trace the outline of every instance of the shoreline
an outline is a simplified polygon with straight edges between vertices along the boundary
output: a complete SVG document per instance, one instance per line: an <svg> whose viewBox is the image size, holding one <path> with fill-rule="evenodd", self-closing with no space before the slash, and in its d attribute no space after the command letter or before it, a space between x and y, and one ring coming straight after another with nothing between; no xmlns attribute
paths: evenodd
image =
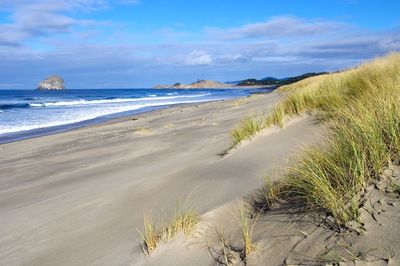
<svg viewBox="0 0 400 266"><path fill-rule="evenodd" d="M183 103L181 104L171 105L154 107L149 110L139 110L130 111L103 116L98 117L96 118L73 123L50 127L33 129L33 130L24 131L12 133L7 133L0 137L0 145L5 144L11 143L23 140L27 140L61 133L100 125L110 123L115 120L119 120L125 118L129 121L129 117L133 117L138 115L145 114L158 111L162 109L171 108L175 106L184 105L188 104L189 105L194 103Z"/></svg>
<svg viewBox="0 0 400 266"><path fill-rule="evenodd" d="M233 101L236 99L251 97L249 96L240 97L233 99L228 99L209 101L205 102L191 103L182 103L148 108L144 108L144 110L140 110L128 111L120 113L115 113L110 115L102 116L96 118L73 123L50 127L44 128L40 128L31 130L12 133L7 133L0 137L0 145L5 144L16 142L18 141L47 136L80 129L90 127L116 122L120 122L128 120L132 117L140 115L150 114L150 113L159 111L163 109L167 109L186 105L188 106L201 104L205 104L213 102Z"/></svg>
<svg viewBox="0 0 400 266"><path fill-rule="evenodd" d="M212 102L225 101L232 101L243 98L249 97L255 94L263 94L270 93L274 90L270 88L256 88L258 89L262 89L262 91L249 92L249 95L239 97L216 100L204 101L188 103L182 103L162 105L158 106L144 107L143 109L121 112L115 113L73 123L65 124L61 125L42 128L38 128L30 130L8 133L0 135L0 145L33 138L56 134L69 131L98 125L121 119L121 118L135 116L161 110L175 107L183 105L192 105L203 104Z"/></svg>
<svg viewBox="0 0 400 266"><path fill-rule="evenodd" d="M235 86L231 86L211 87L194 87L191 85L186 84L186 85L179 86L167 85L157 85L152 88L154 89L158 89L163 90L167 89L186 90L192 90L213 89L218 90L229 89L235 90L252 89L258 89L273 90L279 87L276 85L251 85Z"/></svg>

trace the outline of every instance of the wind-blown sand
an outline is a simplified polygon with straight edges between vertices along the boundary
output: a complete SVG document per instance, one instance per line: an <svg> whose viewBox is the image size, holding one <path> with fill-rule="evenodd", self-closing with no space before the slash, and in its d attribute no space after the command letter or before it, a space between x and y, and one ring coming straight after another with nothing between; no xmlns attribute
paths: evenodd
<svg viewBox="0 0 400 266"><path fill-rule="evenodd" d="M267 173L275 173L287 164L290 158L307 144L314 143L320 135L320 128L312 118L299 119L284 128L262 135L224 157L220 156L230 144L230 131L241 119L249 114L269 110L280 97L275 92L234 101L225 101L193 105L178 106L132 117L124 118L104 124L52 135L0 145L0 265L181 265L202 265L215 264L208 250L200 244L190 248L172 246L184 242L179 235L169 243L160 246L153 256L144 257L139 246L140 239L138 231L142 226L144 212L152 210L155 215L161 211L166 215L173 209L178 198L190 194L194 205L206 221L215 216L221 209L225 209L261 186L263 176ZM182 254L173 254L167 251L183 249ZM224 217L233 223L232 218Z"/></svg>

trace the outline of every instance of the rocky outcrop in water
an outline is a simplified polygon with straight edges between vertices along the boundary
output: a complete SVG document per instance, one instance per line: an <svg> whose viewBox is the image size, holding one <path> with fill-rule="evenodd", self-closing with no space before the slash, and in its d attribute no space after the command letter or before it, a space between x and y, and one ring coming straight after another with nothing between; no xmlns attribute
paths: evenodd
<svg viewBox="0 0 400 266"><path fill-rule="evenodd" d="M65 88L64 81L60 76L54 75L53 75L44 80L39 83L37 89L40 90L64 90Z"/></svg>
<svg viewBox="0 0 400 266"><path fill-rule="evenodd" d="M175 83L174 85L157 85L153 88L160 89L188 89L207 88L228 88L233 86L228 84L216 81L208 80L198 80L198 81L188 84Z"/></svg>

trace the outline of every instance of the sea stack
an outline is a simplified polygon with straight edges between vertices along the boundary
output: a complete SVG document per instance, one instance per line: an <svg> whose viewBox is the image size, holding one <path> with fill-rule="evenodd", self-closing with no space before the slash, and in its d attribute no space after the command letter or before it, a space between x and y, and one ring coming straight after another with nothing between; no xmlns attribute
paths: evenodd
<svg viewBox="0 0 400 266"><path fill-rule="evenodd" d="M40 90L64 90L65 88L64 81L61 77L57 75L53 75L44 80L39 83L37 89Z"/></svg>

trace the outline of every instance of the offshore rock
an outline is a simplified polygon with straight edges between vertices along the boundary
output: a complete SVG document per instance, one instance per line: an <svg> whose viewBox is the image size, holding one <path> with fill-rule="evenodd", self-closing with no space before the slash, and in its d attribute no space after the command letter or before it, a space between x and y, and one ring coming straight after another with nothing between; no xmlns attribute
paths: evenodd
<svg viewBox="0 0 400 266"><path fill-rule="evenodd" d="M40 90L64 90L65 88L64 81L60 76L54 75L53 75L44 80L39 83L37 89Z"/></svg>

